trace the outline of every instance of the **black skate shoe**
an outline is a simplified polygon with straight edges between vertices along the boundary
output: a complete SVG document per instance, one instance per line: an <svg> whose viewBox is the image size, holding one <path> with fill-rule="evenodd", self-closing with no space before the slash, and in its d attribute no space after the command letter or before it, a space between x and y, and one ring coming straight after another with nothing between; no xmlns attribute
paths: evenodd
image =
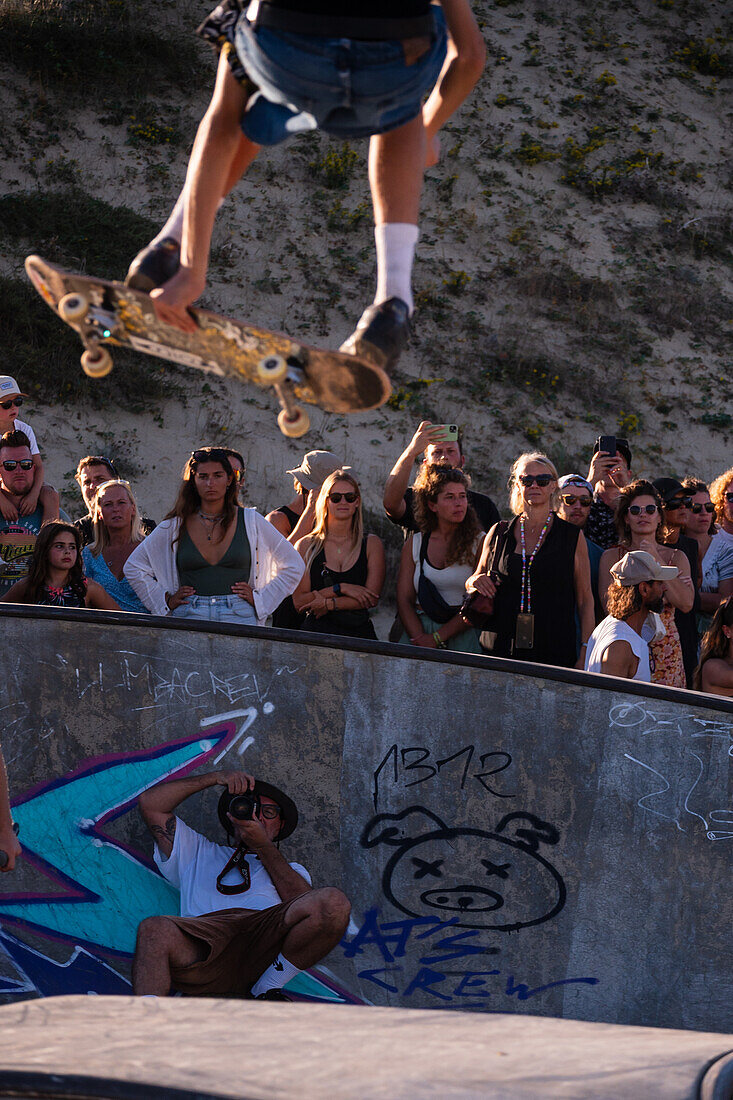
<svg viewBox="0 0 733 1100"><path fill-rule="evenodd" d="M180 243L168 236L157 243L147 246L139 252L130 265L125 280L125 284L137 290L148 292L170 280L180 267Z"/></svg>
<svg viewBox="0 0 733 1100"><path fill-rule="evenodd" d="M386 370L394 366L400 354L406 345L410 329L409 308L404 301L395 296L386 301L369 307L363 313L354 332L341 346L340 351L365 358Z"/></svg>

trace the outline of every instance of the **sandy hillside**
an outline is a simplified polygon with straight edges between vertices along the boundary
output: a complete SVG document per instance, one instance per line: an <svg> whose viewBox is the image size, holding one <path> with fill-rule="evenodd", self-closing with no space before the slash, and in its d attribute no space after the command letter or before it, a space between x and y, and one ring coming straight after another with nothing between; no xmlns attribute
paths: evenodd
<svg viewBox="0 0 733 1100"><path fill-rule="evenodd" d="M264 509L289 499L288 469L308 448L329 447L358 469L370 509L378 510L383 479L421 417L461 423L475 485L495 494L504 507L507 466L521 449L545 448L565 471L586 465L589 445L600 432L630 435L640 474L712 475L732 463L731 274L731 48L728 3L670 0L528 3L482 0L474 6L488 45L488 64L477 89L444 133L442 162L427 173L421 241L414 273L419 309L412 345L400 363L391 404L372 414L347 418L311 411L312 429L303 441L287 441L277 430L270 395L175 369L176 394L134 412L118 404L113 375L102 399L46 404L48 386L39 380L28 416L42 442L49 474L73 512L76 500L70 475L80 454L110 452L134 481L143 507L157 518L172 504L178 472L190 448L205 442L229 442L247 455L249 501ZM215 62L208 47L194 43L190 88L163 85L81 98L72 74L45 68L26 50L7 47L0 85L6 121L0 170L0 273L10 286L22 279L22 258L30 250L87 263L82 247L73 250L56 224L27 232L17 214L46 194L86 194L117 210L132 210L159 224L184 177L188 149L206 102ZM346 336L373 291L374 273L364 143L349 147L312 135L263 154L220 213L206 304L334 346ZM208 4L171 2L152 13L161 42L191 33ZM51 39L77 7L45 2ZM28 0L16 0L13 7L23 34L35 7ZM14 374L18 343L6 347L5 370ZM130 18L141 5L119 2Z"/></svg>

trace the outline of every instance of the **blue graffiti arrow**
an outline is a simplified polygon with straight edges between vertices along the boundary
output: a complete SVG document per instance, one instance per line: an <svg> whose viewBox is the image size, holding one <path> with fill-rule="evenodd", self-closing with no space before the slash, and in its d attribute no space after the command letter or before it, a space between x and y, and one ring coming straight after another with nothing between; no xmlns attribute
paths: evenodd
<svg viewBox="0 0 733 1100"><path fill-rule="evenodd" d="M151 914L171 914L179 912L179 894L156 871L152 862L102 832L102 826L129 811L142 791L164 778L193 770L222 748L225 741L236 735L236 724L230 721L200 737L157 746L149 750L88 761L75 773L37 788L14 803L13 814L20 827L25 857L41 869L57 889L35 894L1 894L0 913L2 920L124 955L133 954L137 924Z"/></svg>
<svg viewBox="0 0 733 1100"><path fill-rule="evenodd" d="M131 983L102 961L82 948L76 947L66 962L60 963L31 948L6 932L0 934L0 944L29 984L21 987L22 991L38 992L43 996L66 994L87 994L91 992L107 995L130 995Z"/></svg>

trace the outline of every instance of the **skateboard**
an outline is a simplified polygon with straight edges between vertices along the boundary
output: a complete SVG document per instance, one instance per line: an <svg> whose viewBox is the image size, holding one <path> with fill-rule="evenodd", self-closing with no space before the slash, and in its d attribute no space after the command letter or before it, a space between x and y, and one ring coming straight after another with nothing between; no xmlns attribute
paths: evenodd
<svg viewBox="0 0 733 1100"><path fill-rule="evenodd" d="M33 255L25 260L26 273L37 292L67 325L77 332L85 349L81 357L82 370L91 378L102 378L112 370L112 358L107 345L127 347L165 360L273 389L282 408L277 418L280 429L287 437L300 437L309 429L309 417L296 398L331 412L341 413L371 410L385 403L391 392L391 384L384 370L365 359L345 353L316 348L281 334L202 309L190 309L199 329L191 335L158 320L149 295L119 283L70 273Z"/></svg>

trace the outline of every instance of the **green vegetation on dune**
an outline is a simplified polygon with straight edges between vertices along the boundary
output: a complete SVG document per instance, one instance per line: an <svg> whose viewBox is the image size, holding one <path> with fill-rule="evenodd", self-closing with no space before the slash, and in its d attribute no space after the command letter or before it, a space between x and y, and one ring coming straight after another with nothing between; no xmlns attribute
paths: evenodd
<svg viewBox="0 0 733 1100"><path fill-rule="evenodd" d="M65 98L89 102L90 98L114 96L133 100L167 84L187 93L194 86L208 83L211 73L201 64L203 49L191 35L182 34L179 38L164 37L151 24L150 6L128 0L6 0L0 6L0 62L13 65L46 88L63 89Z"/></svg>
<svg viewBox="0 0 733 1100"><path fill-rule="evenodd" d="M109 279L123 279L132 258L156 231L155 223L126 207L113 206L91 196L76 186L56 191L28 192L0 197L0 240L42 255L44 259L81 272L88 272Z"/></svg>
<svg viewBox="0 0 733 1100"><path fill-rule="evenodd" d="M131 411L148 412L151 404L174 395L178 388L176 366L122 349L112 349L115 370L104 379L92 380L83 373L80 365L81 345L79 339L45 304L28 282L0 276L0 328L4 361L31 395L42 395L45 403L72 403L78 407L105 407L123 406Z"/></svg>

